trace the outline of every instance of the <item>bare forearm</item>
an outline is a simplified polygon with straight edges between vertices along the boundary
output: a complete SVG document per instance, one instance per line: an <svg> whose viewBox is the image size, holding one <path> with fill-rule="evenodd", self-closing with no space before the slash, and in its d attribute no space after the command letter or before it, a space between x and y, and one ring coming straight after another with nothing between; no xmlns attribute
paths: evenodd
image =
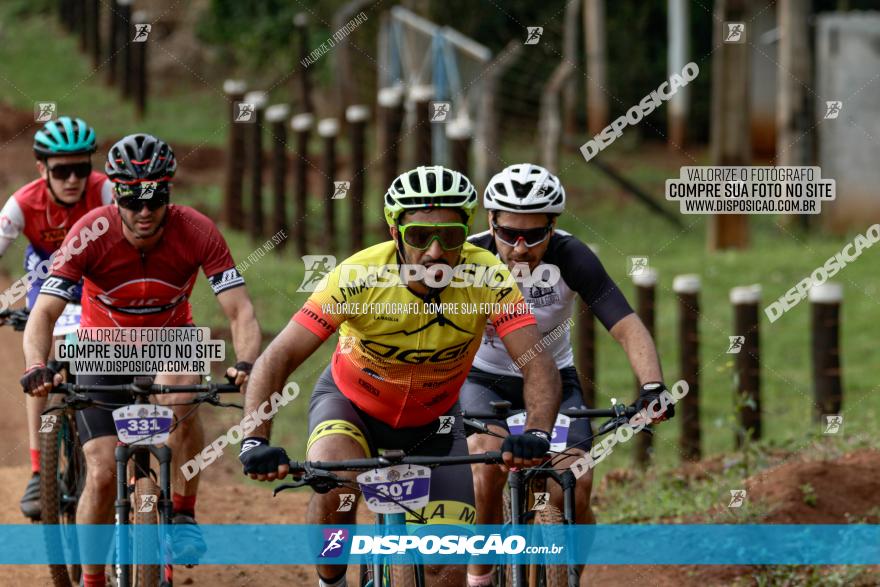
<svg viewBox="0 0 880 587"><path fill-rule="evenodd" d="M261 340L261 334L258 322L251 307L247 311L243 311L230 321L231 332L237 361L245 361L253 363L259 355Z"/></svg>
<svg viewBox="0 0 880 587"><path fill-rule="evenodd" d="M52 327L54 320L50 322L50 318L43 312L37 312L29 315L23 339L23 352L25 360L25 368L38 363L46 363L51 353L52 340Z"/></svg>
<svg viewBox="0 0 880 587"><path fill-rule="evenodd" d="M273 392L281 392L287 377L307 359L321 343L320 339L305 329L294 325L287 328L277 337L272 342L259 357L254 365L246 395L246 413L250 413L270 398ZM254 430L253 435L269 438L271 430L271 421L267 421Z"/></svg>
<svg viewBox="0 0 880 587"><path fill-rule="evenodd" d="M663 377L658 354L655 344L648 330L634 313L619 322L611 329L611 333L620 344L626 353L634 373L640 384L662 381Z"/></svg>
<svg viewBox="0 0 880 587"><path fill-rule="evenodd" d="M536 428L546 431L552 430L561 402L561 379L555 363L549 355L539 353L534 359L526 363L522 368L524 379L524 401L527 412L526 430Z"/></svg>

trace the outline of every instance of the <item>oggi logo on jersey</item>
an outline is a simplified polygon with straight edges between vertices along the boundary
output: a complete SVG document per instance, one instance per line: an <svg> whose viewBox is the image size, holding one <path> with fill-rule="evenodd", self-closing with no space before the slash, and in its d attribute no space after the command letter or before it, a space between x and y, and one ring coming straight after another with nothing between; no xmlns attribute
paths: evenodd
<svg viewBox="0 0 880 587"><path fill-rule="evenodd" d="M427 362L435 363L456 360L466 355L473 338L465 342L442 349L402 349L397 346L385 344L365 339L360 342L371 353L387 359L395 359L401 362L411 364L421 364Z"/></svg>

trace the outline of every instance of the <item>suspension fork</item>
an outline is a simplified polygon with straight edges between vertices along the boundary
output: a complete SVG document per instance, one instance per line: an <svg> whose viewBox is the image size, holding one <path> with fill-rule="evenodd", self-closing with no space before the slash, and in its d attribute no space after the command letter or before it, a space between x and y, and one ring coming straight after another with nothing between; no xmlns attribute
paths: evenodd
<svg viewBox="0 0 880 587"><path fill-rule="evenodd" d="M117 561L114 566L120 585L126 586L130 584L130 566L121 562L127 557L131 550L128 532L128 528L131 509L130 504L127 474L127 465L130 455L130 447L118 441L115 451L117 487L117 497L115 502L116 548Z"/></svg>

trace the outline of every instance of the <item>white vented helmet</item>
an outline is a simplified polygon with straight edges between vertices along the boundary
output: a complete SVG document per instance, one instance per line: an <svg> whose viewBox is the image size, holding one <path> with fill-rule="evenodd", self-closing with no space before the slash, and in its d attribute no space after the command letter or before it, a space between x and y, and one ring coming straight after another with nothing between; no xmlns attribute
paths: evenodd
<svg viewBox="0 0 880 587"><path fill-rule="evenodd" d="M506 168L491 178L484 192L484 207L488 210L498 210L519 213L543 213L560 214L565 210L565 191L557 177L541 166L530 164L515 164Z"/></svg>

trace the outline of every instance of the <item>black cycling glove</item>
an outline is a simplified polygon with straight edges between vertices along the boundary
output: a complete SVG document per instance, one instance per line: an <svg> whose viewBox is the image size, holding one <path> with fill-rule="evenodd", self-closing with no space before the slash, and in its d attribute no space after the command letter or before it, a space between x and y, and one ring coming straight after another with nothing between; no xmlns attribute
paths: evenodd
<svg viewBox="0 0 880 587"><path fill-rule="evenodd" d="M231 367L240 372L244 372L248 375L250 375L253 365L252 363L244 361L239 361ZM226 377L229 382L234 384L236 377L232 377L227 374Z"/></svg>
<svg viewBox="0 0 880 587"><path fill-rule="evenodd" d="M20 379L20 383L26 393L31 393L37 388L46 383L52 383L54 376L57 372L53 369L41 363L37 363L29 368Z"/></svg>
<svg viewBox="0 0 880 587"><path fill-rule="evenodd" d="M263 474L276 473L280 465L290 463L290 459L283 448L270 446L267 439L259 437L248 437L242 443L239 458L244 467L243 474Z"/></svg>
<svg viewBox="0 0 880 587"><path fill-rule="evenodd" d="M660 397L661 393L668 391L662 382L653 382L645 384L641 387L639 397L633 405L639 411L647 409L649 419L655 414L660 414L661 406ZM674 405L669 402L664 413L663 411L660 419L670 419L674 417ZM653 403L653 407L648 408Z"/></svg>
<svg viewBox="0 0 880 587"><path fill-rule="evenodd" d="M549 450L550 446L550 435L545 431L538 429L528 429L523 434L515 435L509 435L505 438L501 448L502 454L506 452L511 452L514 458L528 459L544 457Z"/></svg>

